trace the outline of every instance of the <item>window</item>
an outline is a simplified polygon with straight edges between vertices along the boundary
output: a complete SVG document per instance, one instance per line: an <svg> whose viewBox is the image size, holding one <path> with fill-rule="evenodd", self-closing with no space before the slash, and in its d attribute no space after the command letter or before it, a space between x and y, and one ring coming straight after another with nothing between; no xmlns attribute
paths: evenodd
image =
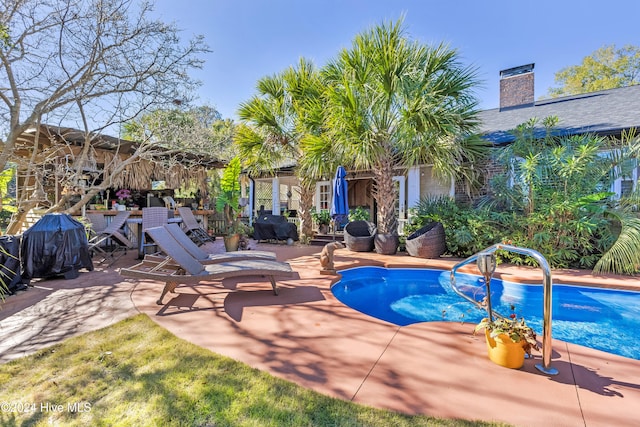
<svg viewBox="0 0 640 427"><path fill-rule="evenodd" d="M331 198L331 181L321 181L316 184L316 211L326 210L330 210Z"/></svg>
<svg viewBox="0 0 640 427"><path fill-rule="evenodd" d="M633 191L634 184L633 180L629 179L625 179L621 181L621 189L620 193L621 197L626 197L631 195Z"/></svg>
<svg viewBox="0 0 640 427"><path fill-rule="evenodd" d="M255 182L255 206L257 211L263 206L266 211L271 211L273 206L272 195L272 184L271 180L261 180Z"/></svg>

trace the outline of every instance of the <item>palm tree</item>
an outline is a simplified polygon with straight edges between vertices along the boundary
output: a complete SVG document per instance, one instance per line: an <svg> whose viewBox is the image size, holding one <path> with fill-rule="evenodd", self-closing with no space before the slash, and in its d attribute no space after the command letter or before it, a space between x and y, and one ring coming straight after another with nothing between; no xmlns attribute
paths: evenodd
<svg viewBox="0 0 640 427"><path fill-rule="evenodd" d="M377 225L380 233L397 234L397 218L395 209L396 191L393 184L394 168L432 163L434 172L440 178L471 176L468 166L486 152L487 144L471 136L477 125L477 101L471 92L477 82L475 69L461 65L456 51L442 44L431 47L410 40L404 35L402 18L395 23L379 25L356 36L351 47L340 52L337 58L324 67L322 75L326 88L324 109L327 116L326 128L330 134L329 140L346 165L359 170L371 170L374 175L374 196L378 211Z"/></svg>
<svg viewBox="0 0 640 427"><path fill-rule="evenodd" d="M301 59L296 67L291 67L278 74L260 79L257 84L258 94L240 105L239 112L241 123L235 136L235 141L244 165L250 170L263 172L270 171L287 163L296 165L295 172L301 186L301 197L299 213L301 221L301 234L306 237L312 237L312 227L311 208L313 204L313 193L316 180L325 173L325 167L303 167L305 152L305 141L315 141L322 140L321 126L323 121L323 114L320 101L321 87L318 72L311 62Z"/></svg>

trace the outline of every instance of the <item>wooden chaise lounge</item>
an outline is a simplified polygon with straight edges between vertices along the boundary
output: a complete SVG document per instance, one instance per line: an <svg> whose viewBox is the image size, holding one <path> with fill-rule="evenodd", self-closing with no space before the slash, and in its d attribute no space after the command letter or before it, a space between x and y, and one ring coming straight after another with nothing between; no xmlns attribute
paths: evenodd
<svg viewBox="0 0 640 427"><path fill-rule="evenodd" d="M167 256L164 260L156 256L146 258L141 262L129 268L122 268L119 274L129 277L155 280L166 282L157 304L162 305L162 301L167 292L173 292L178 284L196 284L202 281L213 280L220 280L225 278L249 276L268 276L273 289L274 295L278 295L278 291L275 277L292 277L294 273L288 263L264 259L248 259L231 261L205 265L196 259L184 249L180 245L164 226L147 229L147 234Z"/></svg>
<svg viewBox="0 0 640 427"><path fill-rule="evenodd" d="M178 243L189 253L195 258L203 264L207 264L248 259L259 259L276 260L276 255L274 252L264 251L238 251L215 253L210 253L206 252L189 238L189 236L182 230L178 224L172 223L164 225L164 226Z"/></svg>

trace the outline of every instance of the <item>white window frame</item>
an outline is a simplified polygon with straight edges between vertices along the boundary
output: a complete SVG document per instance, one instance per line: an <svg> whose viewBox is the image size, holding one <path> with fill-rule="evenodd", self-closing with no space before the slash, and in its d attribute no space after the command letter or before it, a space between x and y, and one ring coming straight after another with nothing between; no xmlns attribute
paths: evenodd
<svg viewBox="0 0 640 427"><path fill-rule="evenodd" d="M315 207L317 212L320 212L322 210L329 210L330 208L332 193L332 188L331 181L319 181L316 183L315 200ZM327 204L326 208L321 206L322 200L321 196L327 193L328 197L326 202Z"/></svg>

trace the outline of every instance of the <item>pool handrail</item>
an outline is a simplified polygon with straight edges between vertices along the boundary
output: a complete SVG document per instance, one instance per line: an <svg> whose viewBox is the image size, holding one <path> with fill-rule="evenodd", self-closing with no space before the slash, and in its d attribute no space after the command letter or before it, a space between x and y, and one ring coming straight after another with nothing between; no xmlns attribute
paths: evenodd
<svg viewBox="0 0 640 427"><path fill-rule="evenodd" d="M460 296L483 309L487 309L481 303L459 291L455 283L455 273L457 269L476 260L480 253L492 253L498 250L504 250L529 256L535 259L538 263L543 273L543 331L542 364L536 364L536 368L540 371L548 375L556 375L560 372L551 366L552 344L552 285L551 270L547 261L539 252L532 249L520 247L499 243L469 257L453 266L450 274L451 284L454 291Z"/></svg>

